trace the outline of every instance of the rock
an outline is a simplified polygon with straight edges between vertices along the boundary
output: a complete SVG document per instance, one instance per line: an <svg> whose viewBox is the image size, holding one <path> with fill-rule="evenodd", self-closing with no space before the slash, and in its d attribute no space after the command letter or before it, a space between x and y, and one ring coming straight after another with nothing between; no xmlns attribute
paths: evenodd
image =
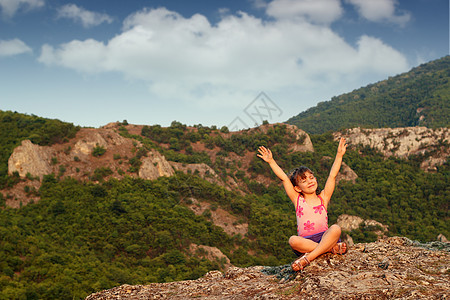
<svg viewBox="0 0 450 300"><path fill-rule="evenodd" d="M449 251L436 251L414 246L410 240L400 237L391 237L374 243L358 244L349 248L349 252L344 255L325 254L319 257L302 271L298 273L293 272L288 265L269 267L258 266L246 268L231 267L224 273L212 270L200 279L166 283L153 283L146 285L124 285L89 295L86 300L129 299L294 299L447 299L450 289L449 270L448 263L450 256Z"/></svg>
<svg viewBox="0 0 450 300"><path fill-rule="evenodd" d="M365 220L357 216L353 216L345 214L339 216L337 220L337 224L340 226L343 231L351 231L355 229L357 229L362 225L366 226L367 227L379 227L380 229L381 230L375 232L379 237L384 235L388 230L388 225L385 225L377 221L373 220Z"/></svg>
<svg viewBox="0 0 450 300"><path fill-rule="evenodd" d="M443 234L439 234L437 237L437 240L444 243L449 243L449 242L445 236Z"/></svg>
<svg viewBox="0 0 450 300"><path fill-rule="evenodd" d="M225 210L219 207L212 208L210 203L205 201L201 201L201 202L194 198L189 198L184 202L188 203L187 206L197 215L202 215L205 211L205 210L209 209L211 213L211 219L214 225L221 227L228 235L232 236L238 234L245 236L248 232L248 223L241 222L237 217L231 214Z"/></svg>
<svg viewBox="0 0 450 300"><path fill-rule="evenodd" d="M450 243L448 242L434 241L426 243L422 243L417 241L411 241L409 240L410 243L415 246L424 248L430 250L438 250L449 251L450 253Z"/></svg>
<svg viewBox="0 0 450 300"><path fill-rule="evenodd" d="M342 162L340 171L339 172L336 178L336 184L337 184L342 180L351 181L349 182L355 183L358 176L345 162ZM325 156L321 159L330 161L333 159L332 158L328 156Z"/></svg>
<svg viewBox="0 0 450 300"><path fill-rule="evenodd" d="M353 246L354 244L353 238L348 234L344 233L342 233L341 236L341 241L346 243L348 247L349 246Z"/></svg>
<svg viewBox="0 0 450 300"><path fill-rule="evenodd" d="M365 221L361 217L344 214L339 216L337 220L337 224L340 226L343 231L348 231L348 232L359 228L359 226Z"/></svg>
<svg viewBox="0 0 450 300"><path fill-rule="evenodd" d="M189 248L189 251L197 256L201 258L205 258L211 261L217 261L215 260L223 261L225 269L229 268L231 265L229 258L224 254L223 254L221 250L216 247L212 247L204 245L199 245L192 243Z"/></svg>
<svg viewBox="0 0 450 300"><path fill-rule="evenodd" d="M438 171L437 170L437 166L440 166L446 163L446 162L448 158L448 152L447 155L435 157L431 156L426 159L420 164L420 168L423 170L434 172Z"/></svg>
<svg viewBox="0 0 450 300"><path fill-rule="evenodd" d="M34 176L42 177L52 172L51 161L55 154L51 147L44 147L34 144L28 140L24 140L19 147L16 147L13 152L8 161L8 173L11 174L17 171L21 177L25 177L27 173L29 173Z"/></svg>
<svg viewBox="0 0 450 300"><path fill-rule="evenodd" d="M274 126L279 125L286 126L287 130L292 134L293 134L295 138L295 142L290 145L289 150L296 152L314 152L314 148L311 140L309 135L304 131L298 128L296 125L284 124L270 124L262 125L258 127L250 129L249 132L260 131L264 133L267 133L269 129L273 128Z"/></svg>
<svg viewBox="0 0 450 300"><path fill-rule="evenodd" d="M349 182L355 183L358 176L345 162L342 162L341 169L336 179L336 183L338 183L342 180L351 181Z"/></svg>
<svg viewBox="0 0 450 300"><path fill-rule="evenodd" d="M119 125L120 127L122 123L118 122L110 122L100 128L109 129L115 129L119 127Z"/></svg>
<svg viewBox="0 0 450 300"><path fill-rule="evenodd" d="M350 144L359 144L376 149L388 157L393 156L405 158L411 155L416 155L423 154L428 152L433 154L422 163L421 168L427 171L432 171L436 169L436 166L441 165L446 162L450 152L449 147L441 147L442 143L450 143L450 133L448 128L441 128L433 129L424 127L389 128L367 129L363 129L358 127L335 133L334 136L337 141L343 135Z"/></svg>
<svg viewBox="0 0 450 300"><path fill-rule="evenodd" d="M212 183L218 184L222 186L226 186L225 184L211 167L204 163L196 164L187 164L176 162L170 162L171 166L176 170L177 170L181 171L185 173L198 174L199 176Z"/></svg>
<svg viewBox="0 0 450 300"><path fill-rule="evenodd" d="M156 151L150 151L146 157L141 158L142 164L137 175L141 178L151 180L157 179L159 177L164 176L171 177L175 172L171 165L165 158L165 157Z"/></svg>
<svg viewBox="0 0 450 300"><path fill-rule="evenodd" d="M389 260L388 258L384 258L386 259L382 259L384 260L378 264L378 267L384 270L388 269L389 265Z"/></svg>
<svg viewBox="0 0 450 300"><path fill-rule="evenodd" d="M300 129L299 129L294 125L285 125L294 133L296 140L296 142L292 144L289 149L295 152L314 152L314 148L311 140L309 135L304 131Z"/></svg>
<svg viewBox="0 0 450 300"><path fill-rule="evenodd" d="M81 155L91 155L94 148L98 146L102 147L106 149L108 148L108 144L106 141L99 132L93 132L92 134L88 135L82 140L78 140L74 146L73 153L78 156Z"/></svg>

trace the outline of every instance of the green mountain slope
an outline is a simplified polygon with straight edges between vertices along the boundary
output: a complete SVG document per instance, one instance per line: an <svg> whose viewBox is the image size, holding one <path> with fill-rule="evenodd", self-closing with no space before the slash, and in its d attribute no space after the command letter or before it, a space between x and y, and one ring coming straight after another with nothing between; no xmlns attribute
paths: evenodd
<svg viewBox="0 0 450 300"><path fill-rule="evenodd" d="M287 124L293 124L309 133L323 133L329 131L337 131L344 128L351 128L360 126L372 128L391 127L425 126L433 128L450 126L450 56L445 57L419 66L406 73L388 79L333 98L329 101L319 103L316 107L311 108L288 120Z"/></svg>
<svg viewBox="0 0 450 300"><path fill-rule="evenodd" d="M224 182L231 178L238 182L238 190L230 190L199 177L195 172L189 173L176 172L173 176L150 181L126 176L119 180L111 177L94 182L63 176L48 175L43 178L38 192L40 201L15 209L4 206L9 189L0 191L0 299L81 299L93 292L123 284L144 284L197 278L210 270L223 268L225 261L218 259L207 259L202 251L190 252L190 243L217 248L229 258L232 264L237 266L285 264L293 260L294 256L287 242L290 236L296 234L296 222L294 208L267 164L257 157L255 151L258 145L265 145L271 148L277 161L286 172L299 165L309 166L315 173L322 189L332 163L323 156L334 156L337 145L331 134L311 135L315 152L298 152L289 150L289 146L298 141L284 124L267 125L264 129L230 133L224 128L220 130L201 126L191 128L174 121L170 127L121 125L119 129L123 136L141 144L142 148L135 148L134 159L138 161L147 155L141 149L161 151L168 159L184 164L203 163L209 165ZM390 234L399 235L426 242L434 240L438 234L450 235L448 206L450 197L450 169L448 163L438 168L436 173L426 173L419 168L420 161L384 157L373 150L352 148L347 151L344 160L359 176L355 183L342 181L338 185L329 207L329 221L332 225L340 214L357 215L365 219L374 219L389 226ZM237 218L237 223L248 223L248 234L229 235L220 227L215 225L211 217L219 207ZM350 233L355 242L372 241L376 239L373 228L361 228ZM207 203L209 209L197 216L188 208L193 199ZM12 134L0 138L16 144L27 134Z"/></svg>

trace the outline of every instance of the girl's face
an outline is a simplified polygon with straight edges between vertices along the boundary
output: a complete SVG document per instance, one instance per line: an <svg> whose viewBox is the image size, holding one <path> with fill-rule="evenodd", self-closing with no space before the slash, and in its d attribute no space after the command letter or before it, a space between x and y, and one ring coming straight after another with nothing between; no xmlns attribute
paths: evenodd
<svg viewBox="0 0 450 300"><path fill-rule="evenodd" d="M316 177L310 172L306 172L304 173L305 177L303 178L298 178L298 187L302 193L308 194L312 194L316 192L318 186Z"/></svg>

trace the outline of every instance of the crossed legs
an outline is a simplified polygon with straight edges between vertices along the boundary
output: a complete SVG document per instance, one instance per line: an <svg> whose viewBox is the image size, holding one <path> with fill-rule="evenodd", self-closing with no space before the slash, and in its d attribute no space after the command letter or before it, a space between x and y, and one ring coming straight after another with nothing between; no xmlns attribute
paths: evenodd
<svg viewBox="0 0 450 300"><path fill-rule="evenodd" d="M341 228L335 224L331 226L327 230L323 235L321 241L317 243L311 240L298 236L291 236L289 240L290 246L295 250L302 253L307 253L306 255L308 262L313 260L322 254L332 251L333 248L337 246L339 248L337 244L341 234ZM297 272L300 268L297 264L293 264L292 267ZM343 243L342 248L347 247ZM348 249L342 249L344 253ZM299 262L302 263L302 261Z"/></svg>

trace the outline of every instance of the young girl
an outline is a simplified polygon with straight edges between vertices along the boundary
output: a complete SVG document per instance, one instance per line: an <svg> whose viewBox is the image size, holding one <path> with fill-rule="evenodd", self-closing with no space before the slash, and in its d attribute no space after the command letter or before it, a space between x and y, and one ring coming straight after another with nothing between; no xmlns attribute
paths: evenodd
<svg viewBox="0 0 450 300"><path fill-rule="evenodd" d="M296 168L289 177L284 172L278 165L273 158L271 151L263 146L259 147L257 156L261 158L268 163L273 171L282 182L286 193L293 203L296 209L298 236L291 236L289 240L289 244L297 255L305 254L292 263L292 270L297 271L301 270L313 260L322 254L328 252L343 254L347 252L347 245L340 241L341 229L336 223L328 228L327 208L331 197L335 188L335 181L341 166L343 155L345 154L347 146L345 139L341 137L336 156L324 188L319 194L317 181L312 171L305 167Z"/></svg>

